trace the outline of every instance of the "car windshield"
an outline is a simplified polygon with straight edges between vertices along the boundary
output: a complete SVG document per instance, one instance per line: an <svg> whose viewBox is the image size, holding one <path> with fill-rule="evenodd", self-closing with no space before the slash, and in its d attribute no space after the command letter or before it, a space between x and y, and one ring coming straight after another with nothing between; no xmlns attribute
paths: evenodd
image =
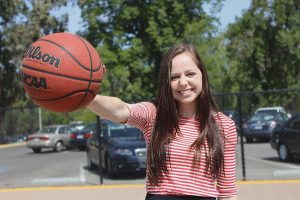
<svg viewBox="0 0 300 200"><path fill-rule="evenodd" d="M227 116L232 118L233 117L235 113L234 114L234 110L226 110L222 112Z"/></svg>
<svg viewBox="0 0 300 200"><path fill-rule="evenodd" d="M281 120L287 120L288 118L289 117L285 114L284 113L270 110L266 111L259 111L254 114L251 118L250 121L264 121Z"/></svg>
<svg viewBox="0 0 300 200"><path fill-rule="evenodd" d="M121 126L119 127L111 127L110 130L110 137L114 139L123 139L130 140L134 139L134 140L138 139L142 139L143 138L142 133L139 129L131 127Z"/></svg>
<svg viewBox="0 0 300 200"><path fill-rule="evenodd" d="M79 132L80 130L74 127L70 127L71 134L72 133Z"/></svg>
<svg viewBox="0 0 300 200"><path fill-rule="evenodd" d="M70 127L72 130L73 128L80 131L81 129L82 131L84 127L85 129L85 124L71 124Z"/></svg>
<svg viewBox="0 0 300 200"><path fill-rule="evenodd" d="M44 127L44 128L38 131L38 133L45 133L52 134L50 133L54 134L57 128L58 127Z"/></svg>
<svg viewBox="0 0 300 200"><path fill-rule="evenodd" d="M84 131L88 131L96 129L96 124L89 124L85 126L82 130L84 133Z"/></svg>

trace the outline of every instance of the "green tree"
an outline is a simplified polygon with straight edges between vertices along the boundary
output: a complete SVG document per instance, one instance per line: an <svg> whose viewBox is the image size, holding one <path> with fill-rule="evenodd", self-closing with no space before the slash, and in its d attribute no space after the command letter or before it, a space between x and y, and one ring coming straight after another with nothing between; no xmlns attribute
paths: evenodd
<svg viewBox="0 0 300 200"><path fill-rule="evenodd" d="M50 10L66 4L68 0L46 0L42 1L36 0L31 1L21 0L13 0L7 1L1 0L0 9L0 107L1 111L0 114L0 144L3 140L5 132L3 122L5 114L5 108L11 105L19 98L25 97L21 85L21 81L19 73L19 67L21 64L23 54L30 44L35 41L43 35L66 30L67 19L68 21L67 15L63 15L60 19L50 15Z"/></svg>
<svg viewBox="0 0 300 200"><path fill-rule="evenodd" d="M207 14L203 9L204 3L211 3L214 8L219 8L222 0L189 0L185 1L155 0L146 1L142 0L82 0L78 2L82 10L82 15L86 29L79 33L85 37L95 46L97 46L104 63L107 65L108 72L103 83L102 94L116 95L126 100L133 101L152 98L155 92L155 87L158 70L163 54L170 46L180 42L190 42L207 53L202 57L213 57L216 49L208 45L219 44L217 40L215 42L211 42L215 35L217 30L215 23L217 19L212 15ZM219 64L211 59L207 58L206 61L211 64Z"/></svg>
<svg viewBox="0 0 300 200"><path fill-rule="evenodd" d="M232 61L230 65L232 70L231 79L238 83L234 89L237 91L254 91L293 88L300 88L300 6L300 1L296 0L276 0L272 1L262 0L253 0L251 6L236 23L230 25L226 34L226 40L228 56ZM298 101L299 95L290 93L283 95L279 94L259 95L253 95L244 102L244 108L250 105L249 111L254 107L261 106L280 105L284 106L289 110L297 110L295 101Z"/></svg>
<svg viewBox="0 0 300 200"><path fill-rule="evenodd" d="M230 25L226 34L226 40L228 56L232 60L231 65L232 75L237 83L235 90L239 91L264 90L300 87L300 10L300 1L296 0L276 0L272 1L262 0L253 0L251 7L234 24Z"/></svg>

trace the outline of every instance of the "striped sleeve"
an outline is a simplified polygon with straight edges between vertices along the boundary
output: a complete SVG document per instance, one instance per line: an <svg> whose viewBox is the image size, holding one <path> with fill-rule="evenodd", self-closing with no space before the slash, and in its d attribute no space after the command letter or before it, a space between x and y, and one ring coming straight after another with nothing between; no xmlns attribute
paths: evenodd
<svg viewBox="0 0 300 200"><path fill-rule="evenodd" d="M149 126L154 120L156 112L156 108L153 103L147 102L143 102L139 103L133 104L128 104L129 109L130 111L130 115L128 119L127 124L135 127L139 129L144 133L149 131Z"/></svg>
<svg viewBox="0 0 300 200"><path fill-rule="evenodd" d="M237 135L235 123L231 119L226 117L223 122L224 130L225 141L223 142L225 143L224 150L224 169L223 173L221 173L217 181L217 189L220 195L220 197L226 197L237 196L236 177L235 178L236 172L236 153L237 139Z"/></svg>

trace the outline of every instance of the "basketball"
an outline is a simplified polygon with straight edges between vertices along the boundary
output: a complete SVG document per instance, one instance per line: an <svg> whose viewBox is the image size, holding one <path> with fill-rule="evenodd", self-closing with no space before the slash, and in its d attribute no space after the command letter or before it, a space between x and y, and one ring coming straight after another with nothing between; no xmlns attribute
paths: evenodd
<svg viewBox="0 0 300 200"><path fill-rule="evenodd" d="M77 110L89 104L100 90L101 83L105 70L101 60L95 48L90 43L80 36L69 33L55 33L42 37L35 42L34 42L26 52L23 58L20 71L24 90L33 101L34 102L41 107L51 111L60 112L69 112Z"/></svg>

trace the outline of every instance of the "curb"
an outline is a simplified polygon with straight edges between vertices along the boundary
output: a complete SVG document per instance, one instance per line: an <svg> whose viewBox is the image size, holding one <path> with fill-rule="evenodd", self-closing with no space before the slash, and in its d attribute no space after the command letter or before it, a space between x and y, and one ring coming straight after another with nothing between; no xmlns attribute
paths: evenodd
<svg viewBox="0 0 300 200"><path fill-rule="evenodd" d="M19 143L5 144L0 144L0 149L9 148L11 147L22 146L26 144L25 142L21 142L23 143Z"/></svg>

